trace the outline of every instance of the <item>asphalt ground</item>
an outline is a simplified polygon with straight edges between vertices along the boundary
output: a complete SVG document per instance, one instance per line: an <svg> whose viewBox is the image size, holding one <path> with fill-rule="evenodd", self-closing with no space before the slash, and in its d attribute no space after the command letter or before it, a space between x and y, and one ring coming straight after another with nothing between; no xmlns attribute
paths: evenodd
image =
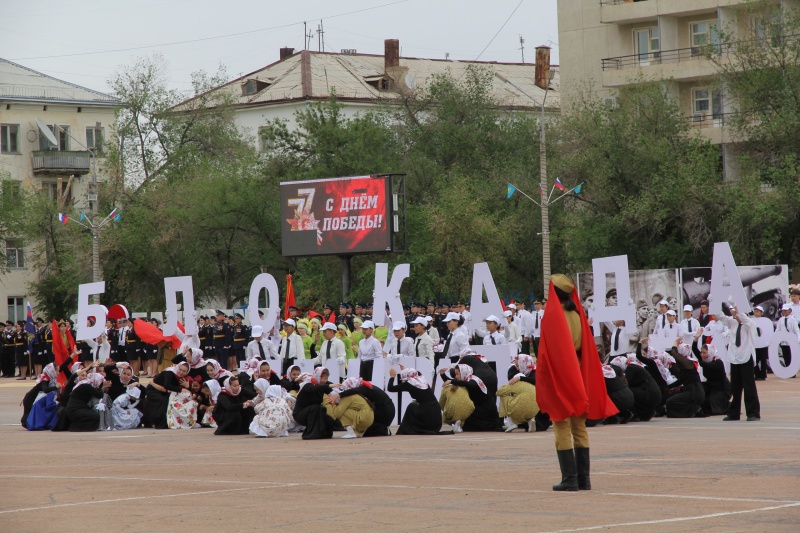
<svg viewBox="0 0 800 533"><path fill-rule="evenodd" d="M76 433L28 432L19 426L20 400L31 383L0 379L0 532L140 531L229 532L263 530L304 531L501 531L560 532L596 530L666 532L798 531L800 527L800 379L783 380L772 377L758 385L762 408L761 422L723 422L721 417L682 420L661 418L648 422L590 428L593 491L556 494L550 486L561 479L551 433L470 433L436 436L399 436L345 440L304 441L298 435L277 439L214 436L210 429Z"/></svg>

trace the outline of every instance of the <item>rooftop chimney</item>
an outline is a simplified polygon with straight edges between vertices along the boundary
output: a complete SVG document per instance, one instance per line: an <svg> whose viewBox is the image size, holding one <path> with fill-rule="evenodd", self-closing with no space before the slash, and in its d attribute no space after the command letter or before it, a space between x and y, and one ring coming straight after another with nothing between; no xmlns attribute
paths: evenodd
<svg viewBox="0 0 800 533"><path fill-rule="evenodd" d="M385 70L394 67L399 67L400 54L399 47L399 39L387 39L384 41L385 45Z"/></svg>
<svg viewBox="0 0 800 533"><path fill-rule="evenodd" d="M550 79L550 47L545 45L536 47L535 78L535 85L545 90L549 89Z"/></svg>
<svg viewBox="0 0 800 533"><path fill-rule="evenodd" d="M280 60L283 60L293 55L294 53L294 48L288 47L284 47L280 48Z"/></svg>

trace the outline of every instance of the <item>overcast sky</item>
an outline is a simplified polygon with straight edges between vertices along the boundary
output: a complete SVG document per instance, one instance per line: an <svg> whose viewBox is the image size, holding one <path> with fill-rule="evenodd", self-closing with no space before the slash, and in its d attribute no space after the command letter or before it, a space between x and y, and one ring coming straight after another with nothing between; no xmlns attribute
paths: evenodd
<svg viewBox="0 0 800 533"><path fill-rule="evenodd" d="M383 53L383 39L399 38L403 57L444 58L447 52L452 59L520 62L520 34L525 40L525 62L533 62L535 45L548 44L552 47L552 63L558 63L556 0L287 0L283 1L209 0L32 0L6 5L0 17L0 56L58 78L108 93L108 78L139 57L161 54L168 62L171 87L188 92L191 72L202 70L215 74L219 65L224 64L231 79L277 61L281 46L303 49L303 20L314 33L309 49L318 48L317 25L323 19L325 50L355 49L361 53Z"/></svg>

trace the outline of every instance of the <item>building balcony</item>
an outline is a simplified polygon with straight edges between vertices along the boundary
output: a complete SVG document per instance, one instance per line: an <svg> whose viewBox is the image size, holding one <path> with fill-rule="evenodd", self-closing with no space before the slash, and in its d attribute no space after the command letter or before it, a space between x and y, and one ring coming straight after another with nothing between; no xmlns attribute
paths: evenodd
<svg viewBox="0 0 800 533"><path fill-rule="evenodd" d="M601 60L603 73L603 85L607 87L618 87L630 85L638 78L645 80L651 80L672 79L678 81L687 81L718 77L718 69L714 62L708 58L707 52L712 51L717 61L725 61L732 45L724 44L716 45L700 47L695 47L606 58Z"/></svg>
<svg viewBox="0 0 800 533"><path fill-rule="evenodd" d="M655 19L659 16L689 16L695 14L715 11L720 7L734 6L753 2L751 0L600 0L600 20L604 23L626 24Z"/></svg>
<svg viewBox="0 0 800 533"><path fill-rule="evenodd" d="M32 158L32 166L34 174L75 175L84 175L89 173L91 168L90 153L87 151L34 151Z"/></svg>

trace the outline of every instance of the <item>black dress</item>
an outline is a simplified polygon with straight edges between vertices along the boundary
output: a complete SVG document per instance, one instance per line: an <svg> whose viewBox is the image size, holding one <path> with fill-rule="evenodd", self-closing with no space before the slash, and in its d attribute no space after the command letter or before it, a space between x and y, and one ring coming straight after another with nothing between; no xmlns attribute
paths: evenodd
<svg viewBox="0 0 800 533"><path fill-rule="evenodd" d="M661 404L662 396L661 390L656 382L645 368L635 364L628 364L625 373L629 388L633 394L634 398L634 404L631 411L635 417L642 421L648 421L654 416L656 408Z"/></svg>
<svg viewBox="0 0 800 533"><path fill-rule="evenodd" d="M293 417L298 424L305 426L302 436L302 440L323 439L332 438L335 421L328 414L322 403L325 394L330 394L332 390L329 384L317 385L311 383L301 387L293 412Z"/></svg>
<svg viewBox="0 0 800 533"><path fill-rule="evenodd" d="M606 419L606 423L620 422L625 423L631 418L630 411L634 404L634 396L627 384L622 371L619 367L611 366L615 374L613 378L604 378L608 395L618 410L619 414Z"/></svg>
<svg viewBox="0 0 800 533"><path fill-rule="evenodd" d="M463 357L459 360L459 364L465 364L471 367L475 376L481 379L487 388L488 395L495 399L498 386L498 380L495 371L485 362L476 356L472 355L468 355Z"/></svg>
<svg viewBox="0 0 800 533"><path fill-rule="evenodd" d="M451 385L462 387L466 389L475 407L475 411L464 421L463 428L464 431L499 431L502 426L496 406L496 396L489 393L483 393L478 384L472 380L466 381L451 379Z"/></svg>
<svg viewBox="0 0 800 533"><path fill-rule="evenodd" d="M96 410L89 406L89 402L94 398L102 399L104 392L88 383L86 383L75 388L71 393L66 409L66 414L70 421L69 431L74 432L86 432L95 431L99 430L100 416Z"/></svg>
<svg viewBox="0 0 800 533"><path fill-rule="evenodd" d="M397 435L425 435L438 434L442 425L442 410L431 387L421 389L401 380L395 385L395 378L390 378L387 389L396 393L408 392L414 401L407 407L397 431Z"/></svg>
<svg viewBox="0 0 800 533"><path fill-rule="evenodd" d="M147 407L145 415L146 419L145 425L148 427L152 426L156 429L167 429L168 426L166 417L169 403L169 397L171 392L179 393L183 390L178 381L176 374L169 370L164 370L156 375L153 379L153 382L167 389L167 392L162 392L156 389L151 385L147 385Z"/></svg>
<svg viewBox="0 0 800 533"><path fill-rule="evenodd" d="M67 358L58 369L68 377L66 384L64 385L58 398L58 403L57 414L58 422L52 431L65 431L69 430L70 424L70 420L66 413L67 406L73 389L77 380L78 375L71 373L69 368L75 361L71 358Z"/></svg>
<svg viewBox="0 0 800 533"><path fill-rule="evenodd" d="M699 410L702 415L701 408L705 400L705 396L699 375L692 361L677 353L677 350L673 348L670 353L676 360L676 364L679 368L679 378L681 386L681 390L668 398L665 405L667 417L674 418L691 418L697 415Z"/></svg>
<svg viewBox="0 0 800 533"><path fill-rule="evenodd" d="M294 391L299 393L300 387L300 383L284 377L284 378L280 379L278 383L283 388L288 392ZM272 383L272 380L269 381Z"/></svg>
<svg viewBox="0 0 800 533"><path fill-rule="evenodd" d="M250 424L255 416L255 411L253 406L245 408L243 405L246 401L256 396L243 388L237 396L231 396L224 391L219 394L218 400L213 411L213 417L218 426L214 433L216 435L232 435L247 434L249 429Z"/></svg>
<svg viewBox="0 0 800 533"><path fill-rule="evenodd" d="M705 400L703 403L703 413L707 416L726 414L730 403L731 395L731 385L725 372L725 368L723 362L718 359L713 361L707 362L700 361L704 376L707 381L702 384L705 396Z"/></svg>
<svg viewBox="0 0 800 533"><path fill-rule="evenodd" d="M112 401L122 394L126 392L126 387L121 383L119 374L115 371L116 367L115 365L105 365L105 372L106 380L111 382L112 384L105 394L108 394Z"/></svg>
<svg viewBox="0 0 800 533"><path fill-rule="evenodd" d="M394 419L395 411L395 407L394 403L391 399L384 391L379 388L374 386L371 388L362 385L357 387L341 392L339 396L343 398L351 395L358 394L365 398L372 405L374 413L374 422L363 434L364 437L380 436L389 436L389 427Z"/></svg>

